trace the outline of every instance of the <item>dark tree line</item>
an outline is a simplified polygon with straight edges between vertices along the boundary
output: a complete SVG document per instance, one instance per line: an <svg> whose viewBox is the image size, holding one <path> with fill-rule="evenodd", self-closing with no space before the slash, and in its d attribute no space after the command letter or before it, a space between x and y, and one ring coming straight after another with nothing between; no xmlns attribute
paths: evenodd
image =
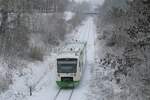
<svg viewBox="0 0 150 100"><path fill-rule="evenodd" d="M4 55L4 54L13 55L21 55L26 52L28 52L28 46L29 34L32 33L30 26L29 27L30 16L34 16L34 14L39 13L39 14L48 13L64 12L66 7L67 7L67 0L61 1L63 0L0 0L0 17L1 15L0 22L0 39L1 43L0 44L1 46L0 51L1 51L0 53ZM51 21L53 20L52 18Z"/></svg>
<svg viewBox="0 0 150 100"><path fill-rule="evenodd" d="M150 55L149 56L150 48L150 1L148 0L124 0L126 1L122 4L118 5L119 3L117 5L113 4L118 0L111 1L113 0L105 0L105 2L103 6L97 9L100 13L100 15L96 18L98 19L97 24L97 29L100 34L102 31L102 37L99 39L104 39L106 43L106 47L115 50L119 48L123 49L122 54L123 55L112 54L116 56L120 56L120 58L118 58L123 60L120 65L114 73L115 77L120 74L124 75L125 76L127 80L124 84L128 84L128 88L130 93L134 95L134 100L137 100L141 98L144 100L149 100L150 90L148 83L149 84L150 76L149 78L150 72L150 61L149 63ZM127 96L126 100L128 100L130 97ZM123 8L122 5L126 5ZM125 94L123 95L127 95L129 94Z"/></svg>

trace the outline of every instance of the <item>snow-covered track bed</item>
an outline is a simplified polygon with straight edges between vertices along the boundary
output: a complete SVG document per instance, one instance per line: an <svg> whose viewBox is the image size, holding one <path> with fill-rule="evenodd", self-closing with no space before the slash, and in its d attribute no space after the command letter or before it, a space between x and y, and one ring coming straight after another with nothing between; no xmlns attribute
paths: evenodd
<svg viewBox="0 0 150 100"><path fill-rule="evenodd" d="M73 89L59 89L56 83L56 71L55 67L52 68L48 74L48 75L45 76L44 80L42 79L40 83L40 85L38 85L39 91L35 91L32 96L31 96L24 100L87 100L88 96L87 96L89 91L90 85L91 74L92 70L95 65L94 61L95 55L95 48L94 46L96 31L93 19L93 17L89 17L88 19L84 21L83 25L80 26L72 37L69 37L69 40L66 41L73 40L78 40L82 42L87 42L87 63L84 68L84 70L81 81L80 82L79 86L72 90ZM53 64L52 66L54 66Z"/></svg>
<svg viewBox="0 0 150 100"><path fill-rule="evenodd" d="M75 89L65 90L64 90L60 88L56 94L53 100L62 100L62 98L65 98L65 100L71 100L74 90Z"/></svg>

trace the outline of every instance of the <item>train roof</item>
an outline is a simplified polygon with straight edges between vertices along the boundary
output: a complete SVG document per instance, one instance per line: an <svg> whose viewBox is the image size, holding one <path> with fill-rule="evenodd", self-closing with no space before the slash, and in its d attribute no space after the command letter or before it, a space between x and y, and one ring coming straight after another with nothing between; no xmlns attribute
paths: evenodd
<svg viewBox="0 0 150 100"><path fill-rule="evenodd" d="M86 46L86 42L82 42L76 41L74 42L69 42L65 44L65 45L61 50L58 55L57 59L62 58L79 58L81 51L83 51L84 50Z"/></svg>

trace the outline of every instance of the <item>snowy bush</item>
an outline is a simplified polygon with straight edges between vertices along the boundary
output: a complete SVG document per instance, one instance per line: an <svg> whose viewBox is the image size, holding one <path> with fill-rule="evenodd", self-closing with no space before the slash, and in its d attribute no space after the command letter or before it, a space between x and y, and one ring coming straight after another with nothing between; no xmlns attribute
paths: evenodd
<svg viewBox="0 0 150 100"><path fill-rule="evenodd" d="M0 93L6 91L8 88L9 90L9 85L12 84L12 73L13 75L12 70L11 67L10 69L7 63L2 60L4 59L0 58Z"/></svg>
<svg viewBox="0 0 150 100"><path fill-rule="evenodd" d="M37 47L32 47L30 51L30 56L32 59L37 60L43 61L44 54L44 50L41 49L43 48Z"/></svg>
<svg viewBox="0 0 150 100"><path fill-rule="evenodd" d="M149 81L150 70L149 65L150 63L148 59L150 58L149 51L150 51L149 30L150 23L149 18L149 12L150 8L149 5L149 1L141 0L125 1L128 3L118 3L114 4L119 0L106 0L103 6L99 8L99 12L101 12L101 15L97 17L97 26L99 34L103 33L107 33L104 35L99 35L100 41L99 40L100 44L104 39L105 44L108 44L105 46L105 50L115 56L118 56L117 60L116 58L117 64L116 63L115 66L114 76L118 85L122 88L122 92L118 93L115 97L115 100L149 100L150 90L150 85L148 85ZM108 32L104 32L104 29L109 31L112 34L107 35ZM126 5L125 8L122 8L121 4ZM117 63L119 59L121 59L121 63ZM105 36L105 39L100 37ZM107 26L111 26L111 28L109 27Z"/></svg>
<svg viewBox="0 0 150 100"><path fill-rule="evenodd" d="M0 79L0 93L5 91L9 88L10 82L10 80L13 81L10 79L7 79L1 76Z"/></svg>

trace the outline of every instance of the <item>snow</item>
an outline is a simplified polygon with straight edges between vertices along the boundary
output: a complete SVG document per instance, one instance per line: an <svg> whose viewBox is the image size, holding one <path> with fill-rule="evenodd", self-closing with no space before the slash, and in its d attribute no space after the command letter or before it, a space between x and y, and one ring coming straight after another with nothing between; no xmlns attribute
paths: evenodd
<svg viewBox="0 0 150 100"><path fill-rule="evenodd" d="M67 11L68 12L64 12L65 16L64 17L66 21L70 20L75 14L75 13Z"/></svg>
<svg viewBox="0 0 150 100"><path fill-rule="evenodd" d="M55 54L58 52L54 52L50 55L47 55L44 59L44 61L28 62L27 66L21 71L23 72L14 72L15 74L13 78L13 82L14 82L11 86L10 84L9 90L5 92L0 95L0 100L53 100L59 89L55 81L56 79L56 69L55 60L57 55ZM78 87L75 88L71 100L87 100L88 98L91 82L93 75L92 73L96 65L95 64L96 48L95 50L96 28L94 23L94 19L93 17L89 17L78 27L73 31L71 35L66 36L66 41L74 40L78 40L82 42L87 42L87 63L85 67L84 65L84 73L81 81ZM56 99L58 100L66 100L71 91L72 90L64 90L62 91L64 92L59 94L59 98ZM75 0L75 1L80 3L84 1L91 2L93 5L98 4L102 4L104 0ZM71 19L74 15L74 13L70 12L65 12L65 20L67 21ZM0 67L0 72L4 72L0 74L1 75L5 74L5 69L2 69L2 67ZM37 37L36 41L29 41L33 44L36 44L39 40ZM32 96L30 96L30 86L32 89ZM42 43L37 43L41 45L38 46L40 46L44 44ZM116 88L116 92L120 90ZM110 86L106 84L106 88L107 86L111 87ZM61 47L62 46L58 47L61 48ZM108 73L106 74L105 72L106 76ZM113 86L116 87L118 86Z"/></svg>
<svg viewBox="0 0 150 100"><path fill-rule="evenodd" d="M82 80L79 86L76 88L75 89L73 93L72 100L85 100L87 99L86 96L89 86L90 80L91 75L90 74L91 67L94 66L94 37L95 31L93 32L94 25L93 20L92 18L88 18L83 24L83 26L79 27L78 32L78 34L73 34L76 36L74 37L75 39L77 38L82 41L87 41L88 43L88 47L86 47L91 49L87 49L87 57L88 57L87 61L88 63L86 67L85 65L85 72ZM41 87L42 89L38 91L33 92L33 96L27 98L26 100L52 100L55 96L59 89L56 84L55 81L55 69L54 67L51 71L50 69L48 73L42 81ZM68 98L69 93L70 95L71 90L64 90L62 91L64 92L59 94L59 98L56 99L58 100L66 100L66 98ZM44 87L43 85L44 83Z"/></svg>
<svg viewBox="0 0 150 100"><path fill-rule="evenodd" d="M38 61L36 62L32 62L28 63L27 67L22 71L22 75L18 74L17 73L14 77L14 84L11 85L9 90L1 95L0 96L0 100L53 100L55 96L59 90L59 88L56 84L55 79L56 81L56 69L55 60L57 55L54 53L50 54L52 55L48 55L45 57L43 62ZM77 39L84 42L87 42L87 64L83 67L85 68L83 76L79 86L75 88L71 100L87 100L87 96L90 84L91 78L92 67L96 66L95 65L94 63L95 55L95 42L96 30L93 19L92 17L88 17L81 26L76 29L71 35L72 39L77 40ZM68 99L68 94L70 94L71 90L63 90L63 93L60 93L60 95L58 99L56 100L66 100L67 97ZM32 96L28 96L30 95L29 90L30 92L30 88L28 87L32 87ZM69 38L65 40L70 40L70 36Z"/></svg>
<svg viewBox="0 0 150 100"><path fill-rule="evenodd" d="M37 62L31 62L29 63L28 61L27 67L23 69L21 73L19 72L14 71L13 84L9 86L9 90L0 95L0 100L27 100L26 97L30 95L29 91L30 91L29 87L32 87L33 91L39 91L45 86L47 82L44 81L46 81L45 76L49 75L50 78L50 75L48 73L50 69L54 66L54 62L55 58L56 55L51 55L51 57L47 56L48 57L45 57L43 62L35 61ZM48 78L47 76L46 78Z"/></svg>
<svg viewBox="0 0 150 100"><path fill-rule="evenodd" d="M77 89L75 89L75 94L74 92L73 99L71 100L87 100L87 95L89 87L91 75L91 70L93 66L94 68L94 64L95 50L94 44L95 36L96 32L94 23L93 22L93 18L89 18L85 24L80 28L78 32L80 32L77 34L80 34L80 39L84 41L87 41L87 66L85 66L85 68L83 78L81 82L81 83Z"/></svg>

